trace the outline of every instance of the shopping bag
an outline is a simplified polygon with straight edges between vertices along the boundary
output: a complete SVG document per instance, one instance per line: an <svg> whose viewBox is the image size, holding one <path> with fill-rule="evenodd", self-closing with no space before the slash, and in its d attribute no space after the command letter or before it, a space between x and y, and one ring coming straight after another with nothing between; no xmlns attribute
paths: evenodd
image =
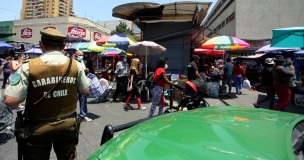
<svg viewBox="0 0 304 160"><path fill-rule="evenodd" d="M251 89L250 81L247 79L243 81L243 88L247 89Z"/></svg>

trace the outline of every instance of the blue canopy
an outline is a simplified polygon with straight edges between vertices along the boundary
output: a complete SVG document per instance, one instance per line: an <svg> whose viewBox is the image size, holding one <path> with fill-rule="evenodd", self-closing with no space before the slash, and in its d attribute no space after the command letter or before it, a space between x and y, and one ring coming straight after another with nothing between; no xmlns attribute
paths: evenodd
<svg viewBox="0 0 304 160"><path fill-rule="evenodd" d="M0 48L2 48L13 49L14 47L8 44L1 41L0 42Z"/></svg>
<svg viewBox="0 0 304 160"><path fill-rule="evenodd" d="M42 50L38 48L33 48L29 50L23 53L30 54L43 54Z"/></svg>
<svg viewBox="0 0 304 160"><path fill-rule="evenodd" d="M304 56L304 50L301 50L293 53L293 57L295 57Z"/></svg>

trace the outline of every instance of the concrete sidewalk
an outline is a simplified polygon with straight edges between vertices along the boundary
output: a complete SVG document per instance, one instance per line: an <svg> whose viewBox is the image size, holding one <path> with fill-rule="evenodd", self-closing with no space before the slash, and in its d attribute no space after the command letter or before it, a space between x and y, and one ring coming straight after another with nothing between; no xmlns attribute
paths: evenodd
<svg viewBox="0 0 304 160"><path fill-rule="evenodd" d="M123 124L148 117L151 105L151 100L142 102L142 106L148 107L145 111L139 110L132 110L126 111L122 108L124 103L120 102L122 97L118 97L118 102L114 103L111 103L112 97L114 90L108 95L109 101L104 102L102 101L95 103L95 99L91 98L88 98L88 117L94 120L91 122L83 122L81 125L81 133L79 137L79 143L77 147L77 151L78 159L81 160L87 159L90 155L100 147L100 142L104 127L108 124L115 126ZM252 103L256 102L257 98L261 98L266 95L265 93L249 91L244 89L242 95L237 95L232 93L232 95L230 98L226 97L212 98L206 98L207 102L212 106L238 106L253 107ZM4 144L0 145L0 160L17 160L17 144L15 139L12 138ZM291 112L304 114L304 109L301 107L290 105L286 108L288 112ZM130 104L136 108L137 106L136 100L133 98ZM56 160L56 155L52 150L51 155L51 160ZM261 108L267 108L267 102L261 105ZM174 106L177 106L179 100L174 100ZM158 112L158 109L155 110L155 116ZM16 114L16 110L13 110L15 116ZM0 79L0 84L2 84L2 80ZM79 114L79 106L77 110ZM233 87L232 92L235 91ZM276 99L275 105L278 101ZM1 74L0 78L3 78ZM5 92L2 90L2 94ZM11 133L8 130L7 133ZM119 133L115 133L116 136ZM169 100L166 102L169 103Z"/></svg>

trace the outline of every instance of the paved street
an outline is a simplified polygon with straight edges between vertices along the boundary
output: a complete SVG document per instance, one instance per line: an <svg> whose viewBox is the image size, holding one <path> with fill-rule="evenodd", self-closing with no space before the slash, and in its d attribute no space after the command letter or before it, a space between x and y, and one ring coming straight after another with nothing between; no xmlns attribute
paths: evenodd
<svg viewBox="0 0 304 160"><path fill-rule="evenodd" d="M82 160L86 159L99 147L101 138L103 131L105 125L110 124L114 126L122 124L144 118L148 116L151 104L151 102L143 102L142 105L147 107L146 111L138 110L124 111L122 107L123 103L122 102L114 103L110 103L110 101L104 102L95 103L94 98L88 98L88 110L89 112L88 117L94 120L91 122L83 122L81 125L81 134L79 138L79 143L77 147L78 159ZM243 89L243 95L234 95L235 89L233 87L231 99L227 97L215 98L205 98L211 106L221 106L232 105L249 107L253 107L252 103L254 103L258 97L261 98L266 95L264 93L251 91ZM0 145L0 160L17 160L17 144L15 139L10 139L7 143ZM304 114L304 108L290 105L286 108L288 112L293 112L300 113ZM131 102L132 107L138 107L134 98ZM55 154L52 151L51 155L51 159L55 160L56 158ZM267 108L268 101L261 105L262 108ZM2 80L3 78L1 74L1 79L0 83L2 86ZM112 100L112 92L109 99ZM175 107L178 101L174 101ZM15 116L16 110L13 110ZM156 114L158 112L158 108L155 113ZM276 100L275 104L279 102ZM2 90L2 94L5 92ZM168 104L170 102L167 100Z"/></svg>

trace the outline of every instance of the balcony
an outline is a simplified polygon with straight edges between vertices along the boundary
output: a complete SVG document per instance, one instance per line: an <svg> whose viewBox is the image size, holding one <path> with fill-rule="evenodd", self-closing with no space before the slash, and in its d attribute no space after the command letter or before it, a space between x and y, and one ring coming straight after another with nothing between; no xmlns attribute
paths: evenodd
<svg viewBox="0 0 304 160"><path fill-rule="evenodd" d="M59 2L66 4L67 4L67 1L65 0L60 0Z"/></svg>
<svg viewBox="0 0 304 160"><path fill-rule="evenodd" d="M59 6L62 7L66 8L67 5L61 2L60 1Z"/></svg>
<svg viewBox="0 0 304 160"><path fill-rule="evenodd" d="M40 4L35 4L38 6L44 6L44 3L38 3Z"/></svg>
<svg viewBox="0 0 304 160"><path fill-rule="evenodd" d="M63 12L65 12L65 8L60 7L59 10Z"/></svg>
<svg viewBox="0 0 304 160"><path fill-rule="evenodd" d="M67 15L66 12L64 12L60 11L59 14L59 16L66 16Z"/></svg>

